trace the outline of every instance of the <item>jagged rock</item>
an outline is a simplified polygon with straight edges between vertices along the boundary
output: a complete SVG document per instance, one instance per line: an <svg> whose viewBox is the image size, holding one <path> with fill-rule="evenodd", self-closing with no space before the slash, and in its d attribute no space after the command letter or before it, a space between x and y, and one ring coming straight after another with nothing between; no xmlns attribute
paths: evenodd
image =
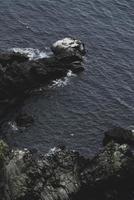
<svg viewBox="0 0 134 200"><path fill-rule="evenodd" d="M132 200L131 196L133 196L134 172L134 157L128 145L124 144L122 145L115 143L112 141L96 156L92 159L88 159L80 155L76 152L67 150L67 149L58 147L53 149L47 154L43 155L39 154L35 151L31 151L26 149L20 150L5 151L9 153L3 154L3 147L7 150L7 145L0 141L0 149L2 149L3 164L0 170L1 179L0 180L0 196L2 200L70 200L93 199L97 200L101 199L108 200L108 199L113 200L131 199Z"/></svg>
<svg viewBox="0 0 134 200"><path fill-rule="evenodd" d="M7 187L6 189L7 184L6 173L6 162L8 161L8 157L9 151L8 145L1 140L0 143L0 199L3 200L8 200L8 194L6 193L7 191L6 192Z"/></svg>
<svg viewBox="0 0 134 200"><path fill-rule="evenodd" d="M7 67L7 65L10 65L15 62L19 63L23 62L28 61L28 57L26 55L18 53L12 52L2 52L4 53L0 53L0 62L3 67Z"/></svg>
<svg viewBox="0 0 134 200"><path fill-rule="evenodd" d="M70 45L68 50L62 50L63 53L64 51L64 58L68 59L58 60L56 54L48 58L44 58L36 60L29 60L27 56L26 55L22 55L18 53L4 53L0 54L0 102L4 102L17 96L21 96L34 88L38 87L42 84L47 84L51 82L51 81L61 77L66 76L66 75L69 69L76 73L83 70L84 69L82 65L82 58L84 54L84 46L81 41L76 40L72 40L75 41L71 44L69 41L68 45ZM57 53L58 46L57 48L54 44L53 47L55 46L55 50ZM71 56L69 57L71 51L73 51ZM72 56L76 58L72 60Z"/></svg>
<svg viewBox="0 0 134 200"><path fill-rule="evenodd" d="M102 152L100 152L97 156L93 158L91 165L91 167L90 165L86 171L85 169L86 175L83 180L85 181L85 178L89 179L87 181L87 183L91 186L101 186L101 188L104 184L104 187L108 186L108 184L111 185L118 183L122 184L124 180L130 179L130 178L134 177L134 158L132 153L128 145L126 144L119 145L118 143L110 142L105 148Z"/></svg>
<svg viewBox="0 0 134 200"><path fill-rule="evenodd" d="M9 151L8 146L8 145L1 140L0 141L0 170L4 165L4 163L6 159L7 153L8 155L8 149Z"/></svg>
<svg viewBox="0 0 134 200"><path fill-rule="evenodd" d="M59 200L70 199L72 195L77 193L80 187L79 173L80 167L79 162L80 156L74 152L58 149L60 148L54 148L49 153L44 156L38 156L31 152L27 150L16 150L12 152L12 157L8 164L7 163L6 170L7 174L6 174L8 181L8 188L10 199L19 200L28 200L32 199L38 200L42 199L43 200Z"/></svg>
<svg viewBox="0 0 134 200"><path fill-rule="evenodd" d="M72 38L68 37L66 38L65 38L61 40L59 40L53 44L51 48L55 55L57 59L61 60L65 59L63 60L70 60L74 61L78 60L82 60L82 56L85 55L85 48L83 43L79 40Z"/></svg>
<svg viewBox="0 0 134 200"><path fill-rule="evenodd" d="M81 190L78 194L78 198L78 199L82 199L80 198L79 197L84 197L82 198L86 199L86 196L90 197L96 200L104 199L105 200L111 199L112 200L133 199L129 197L133 194L134 188L133 186L134 182L134 158L132 153L127 144L125 144L121 145L113 142L109 142L102 152L98 153L98 155L93 158L89 164L88 162L81 174L82 183L80 184L82 185Z"/></svg>
<svg viewBox="0 0 134 200"><path fill-rule="evenodd" d="M104 145L108 144L109 142L113 140L118 143L121 144L134 144L134 134L132 130L125 129L120 127L116 127L110 130L105 132L104 134L105 136L103 142Z"/></svg>

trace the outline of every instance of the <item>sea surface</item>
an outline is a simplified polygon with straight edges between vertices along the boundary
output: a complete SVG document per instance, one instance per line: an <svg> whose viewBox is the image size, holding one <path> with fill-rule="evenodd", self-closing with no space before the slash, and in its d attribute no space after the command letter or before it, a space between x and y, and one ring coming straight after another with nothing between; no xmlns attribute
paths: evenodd
<svg viewBox="0 0 134 200"><path fill-rule="evenodd" d="M86 44L87 53L85 60L85 71L78 75L74 75L69 72L67 77L62 80L57 80L47 87L38 89L24 101L22 106L16 109L16 113L20 110L27 112L34 117L35 123L30 127L19 130L11 117L8 122L5 133L7 141L12 145L21 148L34 148L46 153L52 147L59 145L64 145L71 149L75 149L86 155L92 155L98 151L102 145L103 133L107 130L115 126L128 127L133 127L134 123L134 0L54 0L0 0L0 49L3 50L15 48L13 50L29 53L30 58L48 56L50 53L50 47L52 43L67 36L72 36L82 40Z"/></svg>

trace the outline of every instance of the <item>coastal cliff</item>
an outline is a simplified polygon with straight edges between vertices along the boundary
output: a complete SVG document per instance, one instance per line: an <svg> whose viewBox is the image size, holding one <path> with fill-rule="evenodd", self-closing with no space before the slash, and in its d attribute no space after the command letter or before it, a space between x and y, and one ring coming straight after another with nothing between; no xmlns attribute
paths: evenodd
<svg viewBox="0 0 134 200"><path fill-rule="evenodd" d="M0 143L0 196L2 200L28 200L32 199L39 200L66 200L95 199L97 200L102 199L109 200L132 199L133 193L134 165L134 156L129 145L125 143L119 144L112 138L100 152L94 157L92 159L83 157L77 152L68 150L64 147L56 147L52 149L46 154L40 154L34 151L26 149L10 149L7 144L2 141ZM122 131L124 136L127 134L128 130L122 129L117 130ZM115 131L113 128L112 132L115 138Z"/></svg>

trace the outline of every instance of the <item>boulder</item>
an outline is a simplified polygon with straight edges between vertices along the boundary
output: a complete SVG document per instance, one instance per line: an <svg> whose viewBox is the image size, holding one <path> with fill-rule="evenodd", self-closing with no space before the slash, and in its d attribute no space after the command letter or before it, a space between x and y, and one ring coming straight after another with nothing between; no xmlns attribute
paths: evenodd
<svg viewBox="0 0 134 200"><path fill-rule="evenodd" d="M79 40L72 38L69 37L65 38L61 40L59 40L53 44L51 48L53 52L57 59L62 60L72 60L70 61L82 60L83 55L85 55L85 48L83 43Z"/></svg>

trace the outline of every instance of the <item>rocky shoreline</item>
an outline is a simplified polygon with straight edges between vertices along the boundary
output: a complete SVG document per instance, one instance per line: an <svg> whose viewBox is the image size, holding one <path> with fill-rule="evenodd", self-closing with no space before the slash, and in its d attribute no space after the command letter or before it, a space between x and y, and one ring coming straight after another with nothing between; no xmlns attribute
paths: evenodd
<svg viewBox="0 0 134 200"><path fill-rule="evenodd" d="M108 200L118 200L122 199L126 200L133 199L134 191L133 185L134 173L134 155L130 146L124 142L121 144L117 142L118 134L115 137L115 130L117 134L117 129L112 129L106 133L113 133L113 137L107 143L103 149L92 159L83 157L77 152L68 150L64 147L57 147L50 150L47 154L43 155L31 150L23 149L10 149L7 144L0 140L0 196L2 200L28 200L32 199L39 200L73 200L88 199L97 200L101 199ZM122 133L125 138L130 130L118 128L118 131ZM131 130L131 134L133 138L133 134Z"/></svg>
<svg viewBox="0 0 134 200"><path fill-rule="evenodd" d="M34 150L22 149L13 149L6 144L7 143L0 139L0 200L83 200L90 200L134 200L134 194L133 182L134 176L134 156L133 152L134 136L133 131L121 128L115 128L106 132L103 142L103 148L97 155L92 158L86 158L78 153L79 152L69 150L62 146L51 149L48 153L44 155ZM0 104L1 110L0 114L2 118L5 108L9 111L8 108L12 102L16 104L18 98L21 98L34 88L50 83L53 80L66 76L68 70L77 73L83 70L83 57L85 54L85 49L84 45L81 41L71 38L65 38L54 43L51 48L53 53L52 57L35 60L29 60L27 56L22 54L13 52L0 54ZM27 126L33 122L32 117L26 114L22 114L16 117L16 124L20 126Z"/></svg>

